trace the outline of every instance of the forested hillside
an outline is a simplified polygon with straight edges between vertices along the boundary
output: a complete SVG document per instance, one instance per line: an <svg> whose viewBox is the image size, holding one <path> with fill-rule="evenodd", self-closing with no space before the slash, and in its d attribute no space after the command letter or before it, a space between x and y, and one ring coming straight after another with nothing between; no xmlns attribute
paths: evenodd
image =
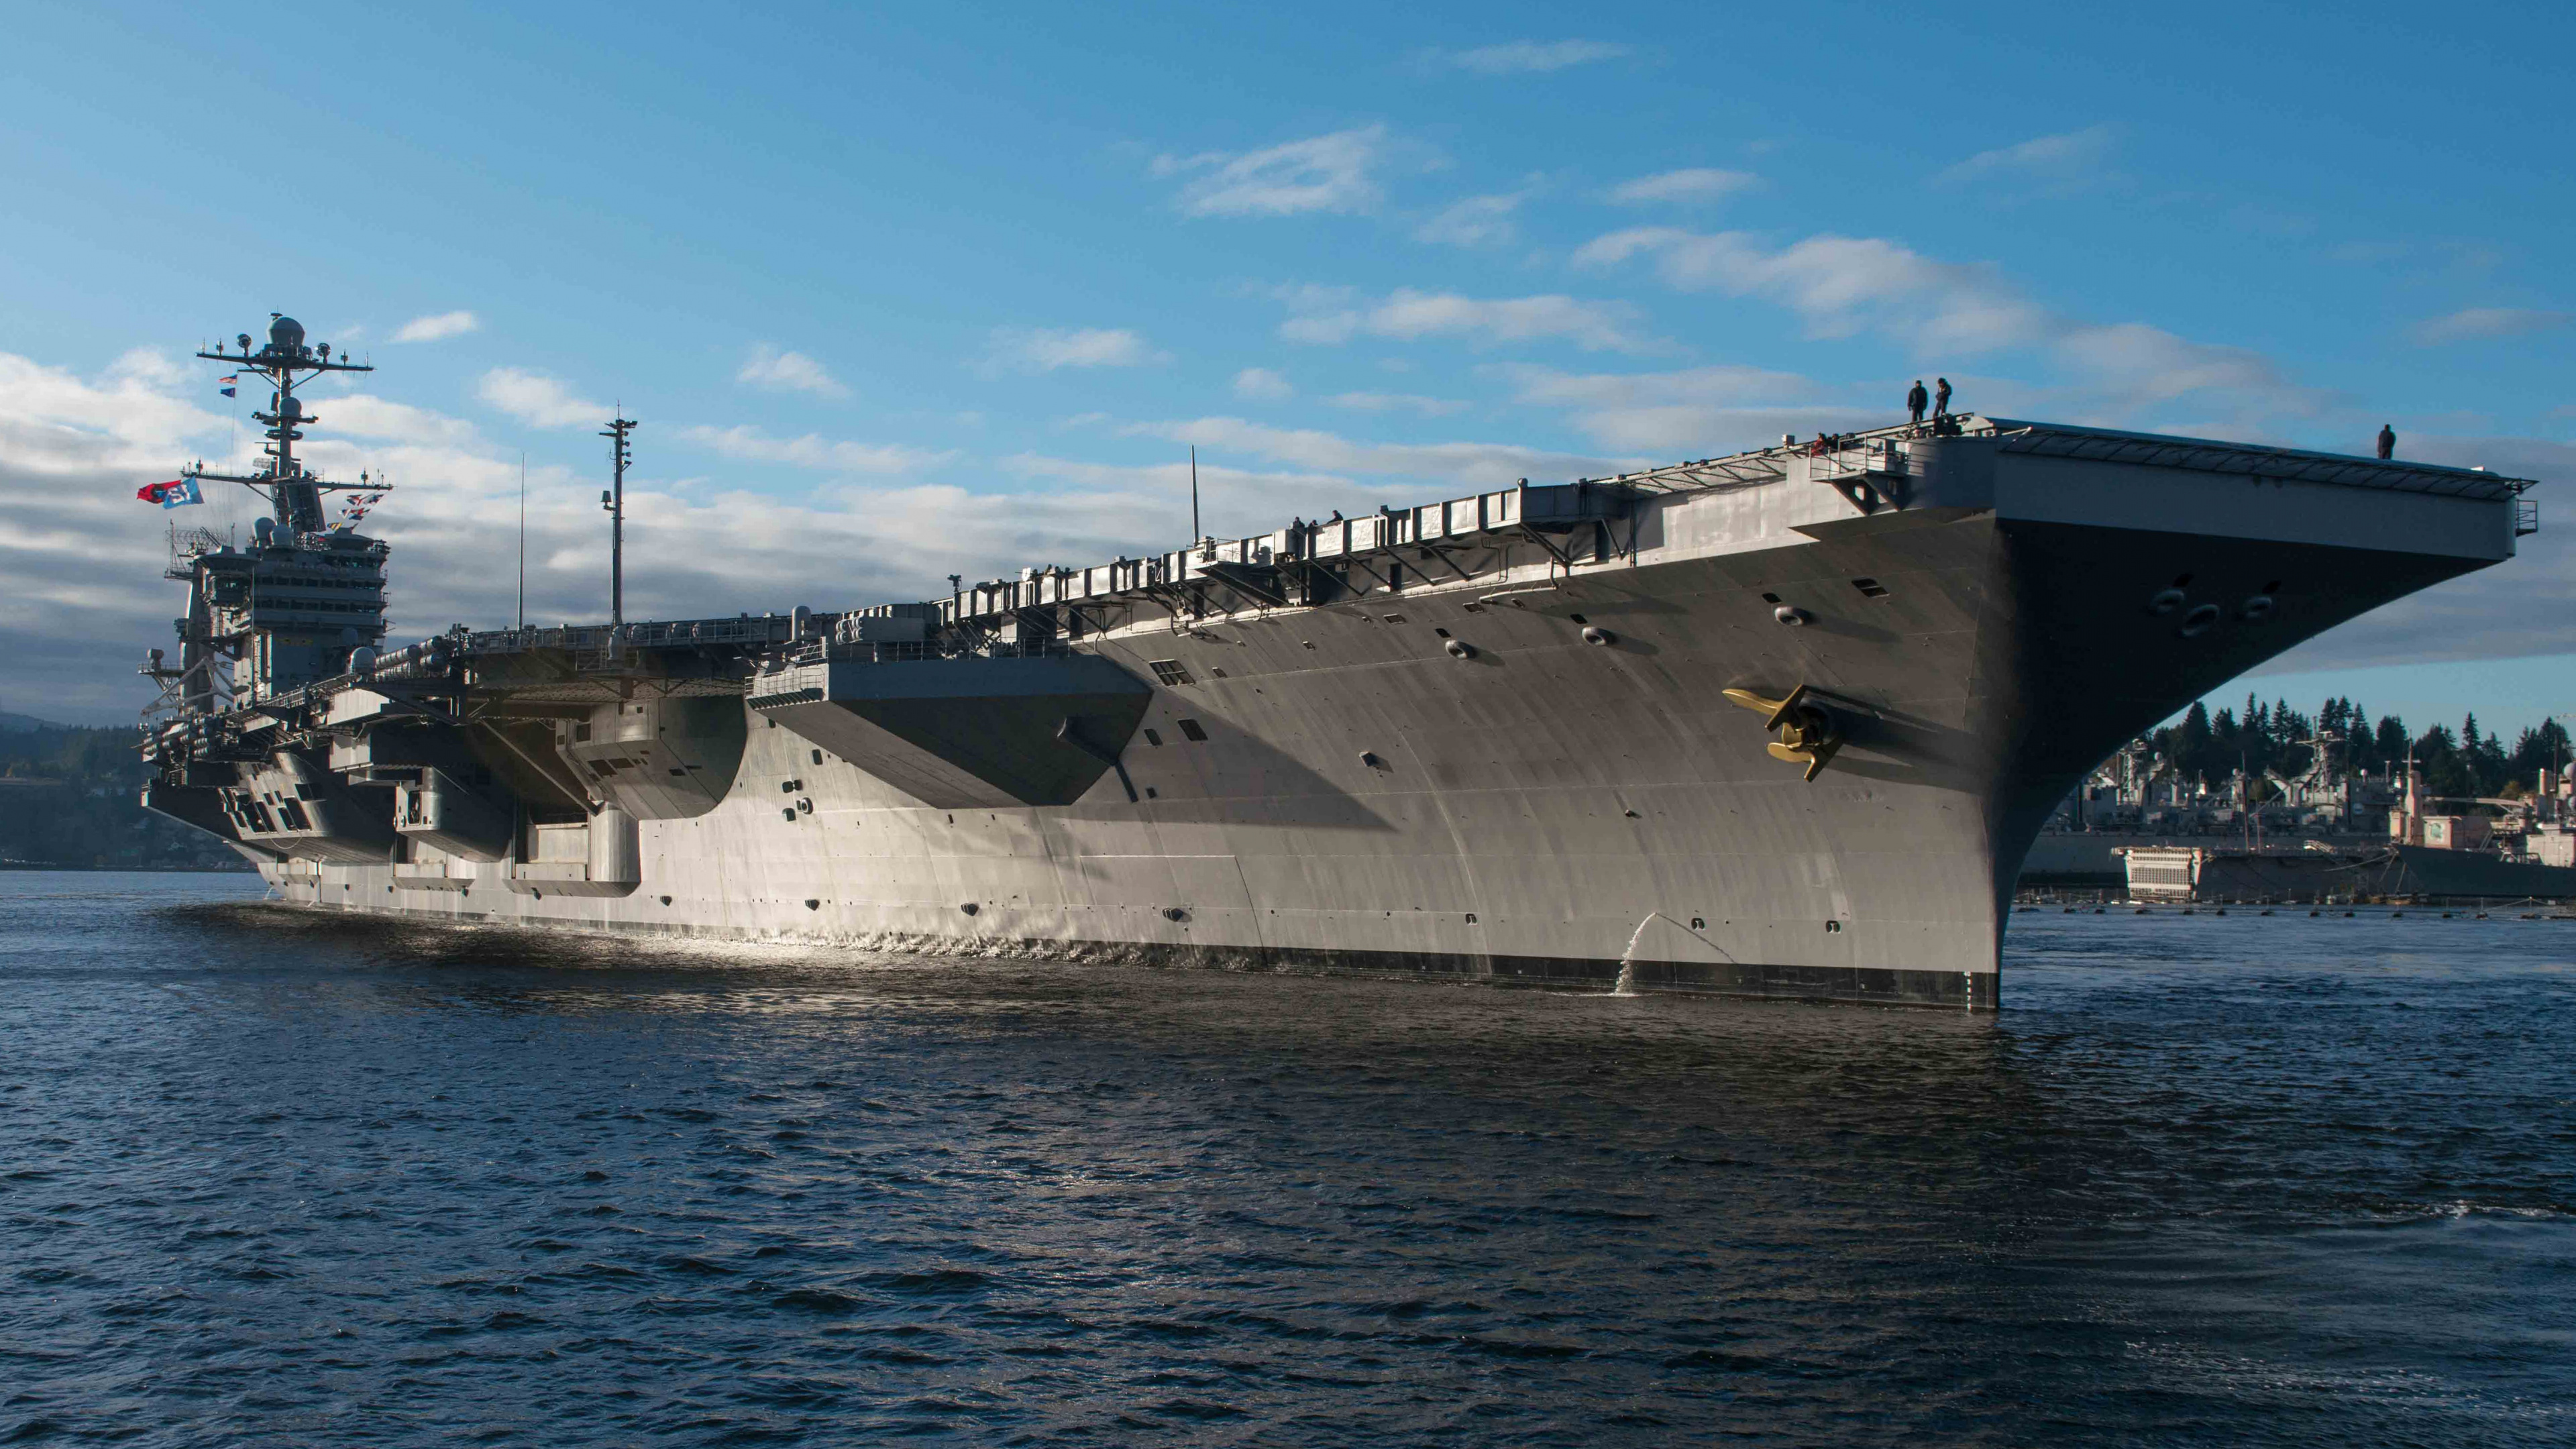
<svg viewBox="0 0 2576 1449"><path fill-rule="evenodd" d="M0 866L147 869L250 869L242 856L210 835L143 810L136 799L147 775L135 752L136 736L132 729L60 727L16 716L0 734Z"/></svg>

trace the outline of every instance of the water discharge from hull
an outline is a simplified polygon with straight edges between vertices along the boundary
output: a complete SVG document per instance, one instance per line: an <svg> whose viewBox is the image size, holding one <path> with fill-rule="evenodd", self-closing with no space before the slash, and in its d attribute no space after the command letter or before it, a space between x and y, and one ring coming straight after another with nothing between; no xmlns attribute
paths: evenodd
<svg viewBox="0 0 2576 1449"><path fill-rule="evenodd" d="M1633 997L1639 994L1636 988L1635 963L1638 947L1648 927L1658 919L1668 919L1659 912L1649 912L1637 925L1620 957L1618 972L1609 995L1617 997Z"/></svg>

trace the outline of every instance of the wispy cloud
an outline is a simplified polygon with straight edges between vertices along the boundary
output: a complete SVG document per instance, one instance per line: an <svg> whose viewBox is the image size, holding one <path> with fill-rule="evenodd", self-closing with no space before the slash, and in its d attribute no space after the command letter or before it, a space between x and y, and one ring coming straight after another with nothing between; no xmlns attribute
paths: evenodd
<svg viewBox="0 0 2576 1449"><path fill-rule="evenodd" d="M413 318L394 333L393 341L397 343L431 342L467 334L479 330L480 322L475 313L464 309Z"/></svg>
<svg viewBox="0 0 2576 1449"><path fill-rule="evenodd" d="M1270 401L1284 400L1294 396L1295 388L1282 374L1274 370L1256 367L1242 370L1233 379L1232 388L1236 395L1248 399Z"/></svg>
<svg viewBox="0 0 2576 1449"><path fill-rule="evenodd" d="M1925 355L1970 355L2017 347L2043 348L2116 406L2133 407L2203 391L2229 394L2237 402L2289 413L2311 413L2323 400L2315 390L2292 385L2268 358L2244 349L2194 342L2142 323L2100 324L2060 314L2031 300L1992 269L1936 261L1888 239L1819 235L1773 250L1745 231L1701 235L1675 228L1636 228L1599 237L1578 250L1577 261L1601 266L1649 256L1670 285L1687 290L1716 290L1774 301L1803 316L1812 335L1837 339L1870 331L1893 337Z"/></svg>
<svg viewBox="0 0 2576 1449"><path fill-rule="evenodd" d="M1350 439L1326 431L1281 429L1230 417L1207 418L1133 425L1124 431L1198 445L1202 450L1223 449L1305 468L1496 487L1524 477L1542 480L1604 474L1637 465L1638 460L1607 459L1496 443L1389 444Z"/></svg>
<svg viewBox="0 0 2576 1449"><path fill-rule="evenodd" d="M1159 156L1151 167L1156 176L1193 175L1178 195L1177 206L1188 215L1230 217L1282 216L1316 212L1351 213L1371 211L1380 196L1371 172L1386 158L1387 134L1385 126L1371 124L1244 153L1206 152L1187 157Z"/></svg>
<svg viewBox="0 0 2576 1449"><path fill-rule="evenodd" d="M2418 344L2433 345L2506 337L2561 328L2576 322L2576 314L2562 311L2505 308L2470 308L2420 322L2409 333Z"/></svg>
<svg viewBox="0 0 2576 1449"><path fill-rule="evenodd" d="M1411 341L1433 336L1454 336L1485 344L1550 340L1566 341L1587 350L1644 350L1654 345L1635 330L1634 310L1624 303L1587 301L1558 294L1488 300L1401 288L1379 303L1322 310L1315 303L1329 305L1335 294L1327 288L1286 293L1292 306L1310 309L1282 324L1279 334L1291 341L1334 345L1362 335Z"/></svg>
<svg viewBox="0 0 2576 1449"><path fill-rule="evenodd" d="M1155 351L1139 333L1126 329L1060 329L1015 327L997 329L991 334L984 371L1049 372L1065 368L1126 367L1169 361L1168 354Z"/></svg>
<svg viewBox="0 0 2576 1449"><path fill-rule="evenodd" d="M1633 53L1633 47L1620 43L1581 39L1548 41L1520 40L1454 52L1433 52L1432 60L1479 75L1500 76L1553 72L1584 64L1621 58Z"/></svg>
<svg viewBox="0 0 2576 1449"><path fill-rule="evenodd" d="M938 452L896 445L880 445L828 439L811 433L797 438L773 438L746 424L725 428L702 425L683 428L677 436L730 458L846 473L893 474L908 472L951 461L955 452Z"/></svg>
<svg viewBox="0 0 2576 1449"><path fill-rule="evenodd" d="M805 354L780 349L765 343L756 346L736 377L736 381L772 390L803 392L824 397L839 398L848 396L848 389L831 376L821 363Z"/></svg>
<svg viewBox="0 0 2576 1449"><path fill-rule="evenodd" d="M477 394L484 402L531 425L551 429L605 424L610 418L610 408L578 396L562 382L547 376L517 368L503 367L487 371L477 383Z"/></svg>
<svg viewBox="0 0 2576 1449"><path fill-rule="evenodd" d="M2072 132L2043 136L1977 154L1937 172L1933 179L1939 184L1958 184L1996 176L2015 175L2063 182L2087 178L2107 156L2115 134L2109 126L2098 125Z"/></svg>
<svg viewBox="0 0 2576 1449"><path fill-rule="evenodd" d="M1354 391L1327 396L1324 401L1334 406L1360 411L1377 413L1407 411L1427 417L1446 416L1465 411L1472 405L1464 401L1420 395L1362 391Z"/></svg>
<svg viewBox="0 0 2576 1449"><path fill-rule="evenodd" d="M480 445L480 434L472 423L426 409L364 394L348 394L317 408L318 425L333 433L369 439L411 444L465 447Z"/></svg>
<svg viewBox="0 0 2576 1449"><path fill-rule="evenodd" d="M1703 203L1719 199L1754 185L1760 180L1754 173L1711 168L1687 168L1639 177L1613 187L1607 194L1610 201L1626 204L1676 203Z"/></svg>
<svg viewBox="0 0 2576 1449"><path fill-rule="evenodd" d="M1513 192L1467 197L1448 206L1420 225L1413 235L1420 241L1469 247L1510 242L1518 235L1512 217L1533 192L1525 189Z"/></svg>
<svg viewBox="0 0 2576 1449"><path fill-rule="evenodd" d="M1729 365L1640 374L1572 374L1537 366L1511 363L1492 370L1513 385L1515 400L1528 406L1566 408L1573 423L1605 448L1700 456L1772 440L1787 432L1845 431L1884 420L1884 414L1826 400L1824 387L1800 375Z"/></svg>

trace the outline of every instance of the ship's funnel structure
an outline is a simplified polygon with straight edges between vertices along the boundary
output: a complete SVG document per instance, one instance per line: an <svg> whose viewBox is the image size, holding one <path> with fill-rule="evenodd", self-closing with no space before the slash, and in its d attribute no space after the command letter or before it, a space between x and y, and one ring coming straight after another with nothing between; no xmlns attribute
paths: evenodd
<svg viewBox="0 0 2576 1449"><path fill-rule="evenodd" d="M1142 719L1151 689L1111 660L1097 655L1055 655L943 658L891 662L835 661L797 666L758 681L749 700L750 708L930 806L947 809L1070 805L1083 796L1113 765Z"/></svg>

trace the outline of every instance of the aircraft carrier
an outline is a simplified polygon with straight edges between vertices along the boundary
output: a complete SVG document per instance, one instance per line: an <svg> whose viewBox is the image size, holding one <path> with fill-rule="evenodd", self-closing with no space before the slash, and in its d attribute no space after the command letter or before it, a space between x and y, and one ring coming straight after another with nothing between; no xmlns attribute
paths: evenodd
<svg viewBox="0 0 2576 1449"><path fill-rule="evenodd" d="M190 601L145 739L148 806L232 841L291 904L452 921L835 943L875 947L1993 1009L2014 877L2044 819L2090 769L2151 724L2283 649L2394 598L2508 558L2534 521L2524 481L2470 469L1965 415L1600 478L1516 486L1078 567L1033 567L932 600L706 619L450 633L384 648L385 544L322 517L330 483L298 461L300 379L347 367L281 317L263 342L201 353L269 387L267 459L244 482L273 506L245 547L200 533L173 561Z"/></svg>

